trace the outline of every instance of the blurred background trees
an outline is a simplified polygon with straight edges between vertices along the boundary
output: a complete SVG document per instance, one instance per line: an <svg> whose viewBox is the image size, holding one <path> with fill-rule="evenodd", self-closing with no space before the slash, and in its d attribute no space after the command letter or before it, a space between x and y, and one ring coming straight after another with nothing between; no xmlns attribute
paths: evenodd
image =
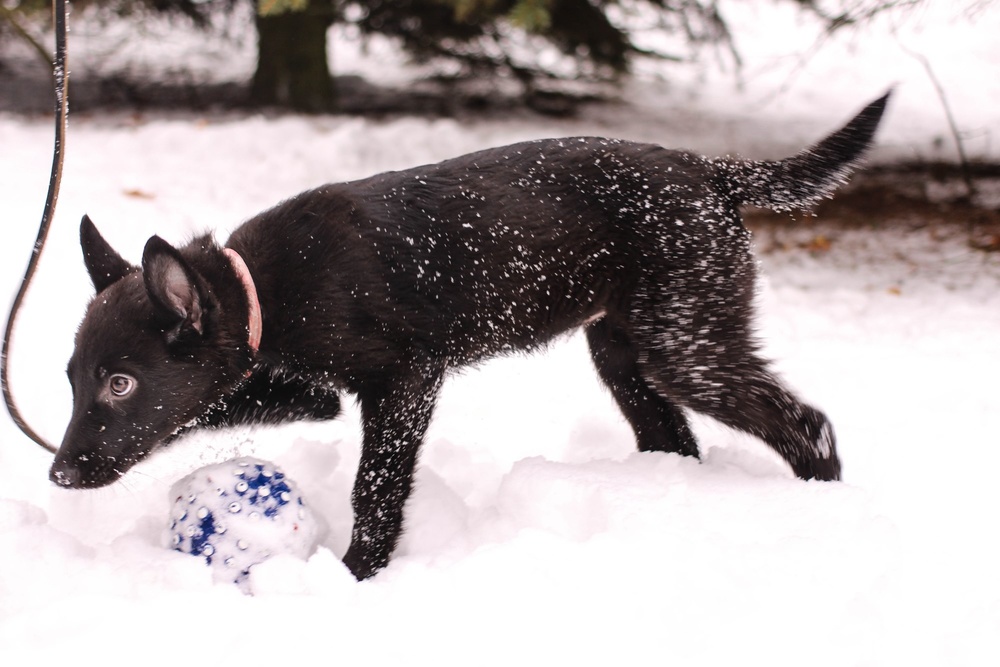
<svg viewBox="0 0 1000 667"><path fill-rule="evenodd" d="M396 40L411 57L420 62L443 60L457 65L461 76L502 75L514 78L528 88L540 79L567 78L600 81L613 80L627 72L636 58L684 60L698 48L679 54L658 51L638 44L632 26L651 26L694 48L704 44L719 48L738 65L740 59L732 37L737 27L730 26L715 0L79 0L72 3L77 12L89 5L99 5L114 15L144 12L162 12L186 16L197 25L208 26L216 14L231 14L241 3L254 2L258 57L256 71L249 86L249 98L252 104L281 106L312 113L337 109L338 100L329 64L327 39L330 26L349 23L364 35L384 35ZM38 42L50 11L47 0L0 0L0 39L18 39L30 44L44 58L49 49ZM818 0L768 0L796 3L822 17L831 30L867 19L886 9L919 4L923 0L864 0L825 2ZM533 58L532 42L560 52L562 65L554 67L550 59Z"/></svg>

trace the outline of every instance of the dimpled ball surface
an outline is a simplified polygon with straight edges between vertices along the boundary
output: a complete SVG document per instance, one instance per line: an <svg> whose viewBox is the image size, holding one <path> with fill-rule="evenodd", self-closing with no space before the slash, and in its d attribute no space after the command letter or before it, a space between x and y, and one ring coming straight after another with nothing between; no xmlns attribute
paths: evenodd
<svg viewBox="0 0 1000 667"><path fill-rule="evenodd" d="M290 554L306 559L315 550L320 534L317 520L292 482L273 464L250 456L199 468L173 485L170 494L172 504L169 523L168 544L173 549L203 558L214 570L215 579L235 582L249 593L249 568L277 554Z"/></svg>

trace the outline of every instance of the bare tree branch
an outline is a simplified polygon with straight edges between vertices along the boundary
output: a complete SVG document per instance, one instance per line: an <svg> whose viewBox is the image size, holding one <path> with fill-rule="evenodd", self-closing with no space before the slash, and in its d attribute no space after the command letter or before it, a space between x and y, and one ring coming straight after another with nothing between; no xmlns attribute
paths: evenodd
<svg viewBox="0 0 1000 667"><path fill-rule="evenodd" d="M921 64L934 87L943 109L959 156L961 172L967 192L967 198L970 200L974 198L977 192L971 172L970 164L966 153L963 140L943 86L934 71L927 57L910 49L904 45L900 45L902 49Z"/></svg>

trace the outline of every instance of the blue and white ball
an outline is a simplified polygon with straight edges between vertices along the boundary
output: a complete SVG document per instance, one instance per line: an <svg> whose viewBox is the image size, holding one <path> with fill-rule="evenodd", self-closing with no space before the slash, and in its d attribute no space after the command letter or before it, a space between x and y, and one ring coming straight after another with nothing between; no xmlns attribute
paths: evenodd
<svg viewBox="0 0 1000 667"><path fill-rule="evenodd" d="M295 486L274 464L251 457L243 457L198 469L173 485L170 492L172 504L169 523L168 544L173 549L203 558L213 568L216 581L233 581L249 592L248 578L251 567L277 554L291 554L306 560L315 550L321 534L319 523Z"/></svg>

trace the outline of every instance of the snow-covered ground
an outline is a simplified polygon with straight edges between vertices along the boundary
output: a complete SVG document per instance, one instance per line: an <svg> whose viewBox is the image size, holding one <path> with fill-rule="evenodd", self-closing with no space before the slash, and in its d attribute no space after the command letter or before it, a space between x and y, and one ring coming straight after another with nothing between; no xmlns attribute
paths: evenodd
<svg viewBox="0 0 1000 667"><path fill-rule="evenodd" d="M361 437L353 404L337 422L191 436L140 466L113 488L71 494L47 483L48 456L0 418L0 662L26 652L64 661L94 656L112 664L231 658L317 663L554 664L996 665L1000 660L1000 549L994 534L1000 460L995 416L1000 412L1000 256L969 250L959 232L888 230L873 232L824 230L833 242L825 253L781 249L762 255L761 326L767 352L790 383L829 414L838 430L845 482L832 484L798 482L760 443L699 420L704 461L635 452L630 432L595 379L581 336L571 336L539 355L499 359L448 381L423 452L404 539L391 565L371 581L357 584L339 562L350 534L349 493ZM63 369L90 290L76 243L76 221L87 211L114 245L134 260L153 232L177 242L210 227L222 238L245 217L308 186L436 160L478 148L542 136L594 133L655 140L711 153L784 154L826 133L893 82L900 85L875 159L948 154L940 109L919 65L890 59L894 38L885 32L840 38L808 63L759 63L741 91L711 72L700 96L645 74L626 88L629 103L566 122L519 117L511 121L233 116L73 117L59 214L15 339L11 380L28 418L49 440L59 442L72 405ZM322 548L307 562L281 557L252 571L253 597L216 582L202 562L162 547L171 484L193 468L239 454L274 460L293 479L328 526ZM903 37L930 56L979 155L995 156L998 121L998 11L993 8L971 21L906 23ZM47 180L51 122L0 115L0 193L5 220L0 256L0 292L13 294L34 235ZM780 233L806 240L817 230L790 228ZM776 22L801 20L778 11L763 17ZM761 9L735 2L748 21ZM776 82L787 80L788 91L775 98Z"/></svg>

